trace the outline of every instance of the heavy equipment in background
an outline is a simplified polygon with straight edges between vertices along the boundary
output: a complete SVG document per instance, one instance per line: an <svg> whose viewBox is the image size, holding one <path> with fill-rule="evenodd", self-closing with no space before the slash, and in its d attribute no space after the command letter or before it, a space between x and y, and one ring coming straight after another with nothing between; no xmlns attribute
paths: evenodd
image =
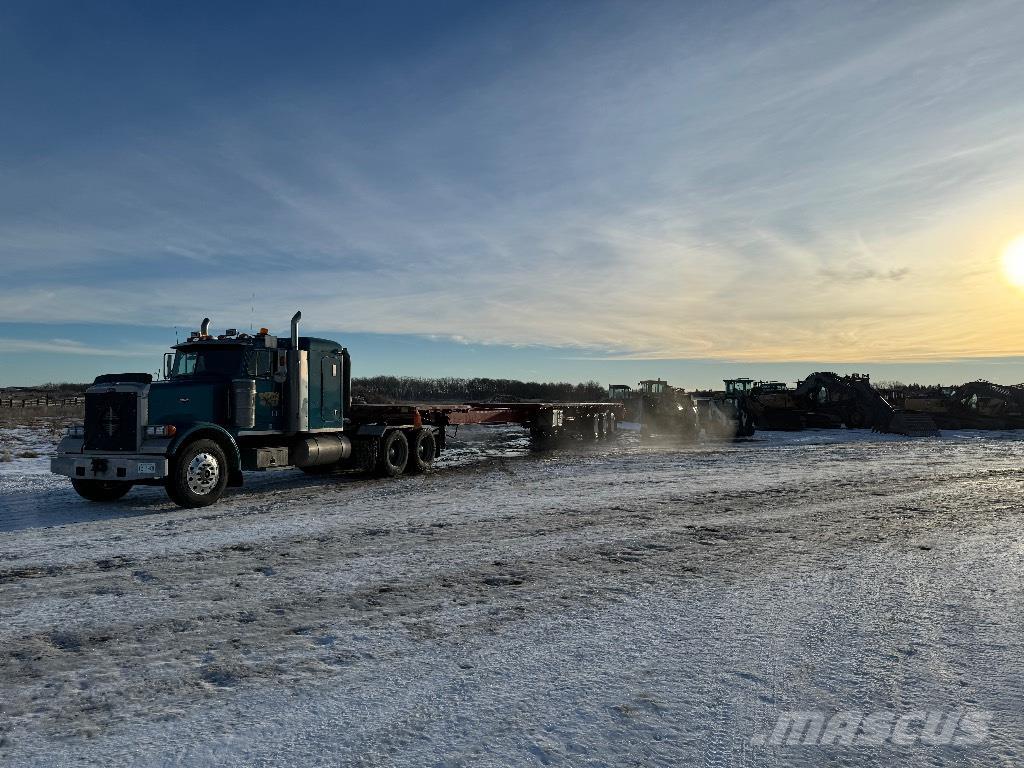
<svg viewBox="0 0 1024 768"><path fill-rule="evenodd" d="M639 381L636 391L626 385L610 385L608 398L624 403L627 421L638 423L642 435L692 441L701 437L725 439L748 436L753 433L753 424L743 404L743 392L727 388L726 392L688 392L661 379Z"/></svg>
<svg viewBox="0 0 1024 768"><path fill-rule="evenodd" d="M892 393L904 413L930 417L942 429L1024 429L1024 385L1001 386L984 380L978 380L955 387L947 388L937 387L922 391Z"/></svg>
<svg viewBox="0 0 1024 768"><path fill-rule="evenodd" d="M871 385L869 375L857 373L841 376L833 372L814 372L799 383L793 392L793 397L801 411L806 426L824 428L845 426L850 429L868 428L879 432L901 434L912 436L932 436L938 434L938 426L927 414L906 412L897 409Z"/></svg>
<svg viewBox="0 0 1024 768"><path fill-rule="evenodd" d="M134 484L163 485L172 501L184 507L203 507L218 500L227 486L241 486L244 472L294 466L313 474L359 469L390 477L427 471L446 446L445 427L450 424L518 424L530 430L532 439L543 442L566 434L592 441L613 436L624 411L621 403L490 403L455 405L371 405L352 402L350 352L334 340L297 335L301 312L292 317L290 337L278 338L263 327L257 334L239 333L233 329L215 337L209 333L209 320L165 356L163 381L144 373L100 375L85 393L85 424L70 428L51 461L51 472L70 477L77 493L92 501L112 501L125 495Z"/></svg>
<svg viewBox="0 0 1024 768"><path fill-rule="evenodd" d="M639 414L638 410L640 402L639 393L634 391L630 385L622 384L613 384L608 386L608 401L622 403L624 411L623 421L637 423L639 422Z"/></svg>
<svg viewBox="0 0 1024 768"><path fill-rule="evenodd" d="M732 437L743 438L754 435L756 427L748 402L753 382L749 378L723 379L724 391L710 394L710 399L714 407L713 410L704 405L700 410L712 410L708 420L714 422L718 431L731 431Z"/></svg>
<svg viewBox="0 0 1024 768"><path fill-rule="evenodd" d="M804 412L794 393L785 383L776 381L756 381L746 394L746 406L757 429L766 430L799 431L806 427Z"/></svg>
<svg viewBox="0 0 1024 768"><path fill-rule="evenodd" d="M841 375L831 372L814 372L791 388L782 382L741 379L726 380L726 387L741 393L745 408L757 429L794 431L806 428L828 428L871 429L875 431L920 436L937 435L938 427L926 414L906 411L896 407L872 386L868 374Z"/></svg>
<svg viewBox="0 0 1024 768"><path fill-rule="evenodd" d="M685 390L671 386L667 381L657 379L640 381L635 396L635 408L643 436L658 436L676 438L684 440L696 440L700 433L700 425L694 400Z"/></svg>
<svg viewBox="0 0 1024 768"><path fill-rule="evenodd" d="M793 398L800 411L806 426L814 428L872 428L889 419L885 406L871 389L868 376L860 374L841 376L832 372L814 372L798 383L793 393Z"/></svg>

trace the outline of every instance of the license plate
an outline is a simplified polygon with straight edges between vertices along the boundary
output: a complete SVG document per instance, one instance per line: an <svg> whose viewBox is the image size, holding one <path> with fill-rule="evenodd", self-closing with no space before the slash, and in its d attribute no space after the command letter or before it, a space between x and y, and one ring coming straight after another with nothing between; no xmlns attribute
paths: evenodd
<svg viewBox="0 0 1024 768"><path fill-rule="evenodd" d="M149 462L145 463L138 463L137 472L140 474L155 474L156 470L156 466L155 462Z"/></svg>

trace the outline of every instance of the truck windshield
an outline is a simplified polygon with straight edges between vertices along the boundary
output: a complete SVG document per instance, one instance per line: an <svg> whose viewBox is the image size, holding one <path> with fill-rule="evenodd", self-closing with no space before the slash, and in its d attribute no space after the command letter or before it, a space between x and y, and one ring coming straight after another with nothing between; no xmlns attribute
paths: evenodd
<svg viewBox="0 0 1024 768"><path fill-rule="evenodd" d="M176 351L171 373L171 378L179 378L236 376L242 371L243 354L241 349L215 349L181 350Z"/></svg>

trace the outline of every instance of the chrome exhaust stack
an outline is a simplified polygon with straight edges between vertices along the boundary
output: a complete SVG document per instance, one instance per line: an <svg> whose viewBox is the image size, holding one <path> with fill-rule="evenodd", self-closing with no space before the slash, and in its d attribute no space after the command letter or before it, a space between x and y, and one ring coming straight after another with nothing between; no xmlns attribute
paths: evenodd
<svg viewBox="0 0 1024 768"><path fill-rule="evenodd" d="M289 394L288 425L289 431L294 433L307 431L309 427L309 394L308 371L308 352L299 350L298 326L301 319L301 311L296 311L291 320L291 344L288 353L288 390Z"/></svg>
<svg viewBox="0 0 1024 768"><path fill-rule="evenodd" d="M204 337L209 335L209 328L211 320L207 317L208 318L204 318L201 324L200 333Z"/></svg>

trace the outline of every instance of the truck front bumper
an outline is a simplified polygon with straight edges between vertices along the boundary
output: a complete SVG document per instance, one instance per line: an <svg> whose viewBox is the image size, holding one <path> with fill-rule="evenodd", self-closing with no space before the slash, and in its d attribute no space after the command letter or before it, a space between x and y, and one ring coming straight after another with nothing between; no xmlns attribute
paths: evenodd
<svg viewBox="0 0 1024 768"><path fill-rule="evenodd" d="M59 454L51 459L51 472L75 479L87 479L134 482L146 480L159 480L168 476L169 470L168 458L163 456L140 454L127 455L119 454Z"/></svg>

